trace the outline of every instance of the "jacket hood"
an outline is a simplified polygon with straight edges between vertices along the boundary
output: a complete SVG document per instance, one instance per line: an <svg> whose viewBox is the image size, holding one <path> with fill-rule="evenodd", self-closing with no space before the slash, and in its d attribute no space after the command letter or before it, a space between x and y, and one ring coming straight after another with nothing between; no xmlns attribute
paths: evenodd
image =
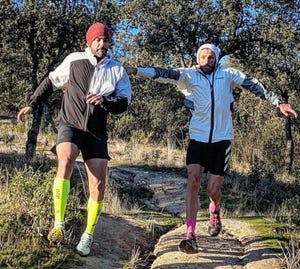
<svg viewBox="0 0 300 269"><path fill-rule="evenodd" d="M197 53L197 63L199 64L198 60L199 56L201 50L205 49L209 49L213 51L216 57L216 65L218 64L220 52L220 48L213 44L206 43L206 44L201 45L198 50Z"/></svg>

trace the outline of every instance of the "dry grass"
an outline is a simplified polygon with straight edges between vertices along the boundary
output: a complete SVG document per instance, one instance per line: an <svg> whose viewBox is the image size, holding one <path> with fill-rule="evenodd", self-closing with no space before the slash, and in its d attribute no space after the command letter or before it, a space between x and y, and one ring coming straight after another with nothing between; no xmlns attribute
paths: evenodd
<svg viewBox="0 0 300 269"><path fill-rule="evenodd" d="M135 269L139 268L144 265L144 262L142 258L140 257L141 253L139 248L135 248L137 247L135 245L134 248L132 250L131 257L129 261L124 264L123 269Z"/></svg>
<svg viewBox="0 0 300 269"><path fill-rule="evenodd" d="M185 150L181 150L173 148L167 147L157 146L159 145L144 144L133 141L127 142L120 140L115 140L113 141L109 141L109 149L110 155L112 159L111 163L120 164L139 165L143 165L159 167L178 167L180 168L185 166Z"/></svg>
<svg viewBox="0 0 300 269"><path fill-rule="evenodd" d="M299 238L297 238L291 237L288 243L284 245L284 244L281 243L280 245L282 250L282 254L280 257L281 260L284 268L287 269L293 269L300 268L300 243Z"/></svg>
<svg viewBox="0 0 300 269"><path fill-rule="evenodd" d="M255 177L253 167L245 162L243 163L233 155L231 162L231 168L236 174L235 178L224 180L224 188L230 189L224 196L224 201L227 199L224 209L224 214L233 214L235 211L240 217L241 213L249 215L257 215L258 211L264 214L268 213L260 206L270 202L272 198L265 198L272 193L276 193L276 201L279 201L281 189L273 187L278 184L274 178L270 181ZM180 168L185 167L185 149L180 150L170 147L165 147L138 142L133 140L128 142L119 140L109 141L109 151L112 158L110 164L120 164L146 166ZM0 127L0 152L5 156L14 153L23 154L27 135L25 126L19 125L15 125L5 124ZM104 210L107 213L120 216L134 212L139 212L141 209L134 205L129 209L127 201L122 200L111 190L107 187L106 196L106 200L111 202L105 205ZM291 210L291 205L297 205L297 200L292 200L288 203L282 203L280 207L269 207L270 215L291 225L291 218L296 215ZM289 246L284 246L282 260L287 269L296 268L291 266L299 259L299 245L291 242ZM41 156L49 151L55 140L55 136L47 134L40 134L38 140L38 149L42 152ZM86 175L83 168L76 166L74 171L80 184L80 193L87 201L88 189L86 185ZM40 212L46 208L44 205L31 204L35 200L28 201L25 197L21 204L23 207L17 210L20 214L13 217L18 219L23 216L21 213L27 208L36 208L33 216L38 216ZM33 218L30 228L33 228L36 233L43 234L45 229L50 227L52 218L48 216L47 221L43 223L41 218ZM78 216L83 217L78 209L83 202L75 198L79 195L73 194L73 205L68 209L74 214L70 218L74 223ZM141 261L140 256L139 249L133 249L132 255L131 259L126 268L137 268ZM13 233L8 233L4 242L3 233L0 237L0 249L5 245L13 243L15 236ZM1 172L0 178L9 178L9 176L11 166L3 166L3 162L0 166ZM148 224L147 231L150 234L154 233L155 222L150 219ZM75 231L70 231L68 238L69 245L73 244ZM0 199L0 205L4 207L4 198L3 194ZM56 263L61 263L61 258L57 257ZM49 163L43 163L43 166L49 166ZM2 184L2 192L6 185ZM39 242L34 242L35 246L38 246ZM229 212L226 207L230 208L234 206ZM31 182L23 180L19 182ZM252 189L250 194L248 189ZM259 166L256 171L259 172ZM238 204L240 208L235 207ZM283 187L279 184L279 188ZM240 198L240 202L236 201ZM49 212L52 210L48 208Z"/></svg>
<svg viewBox="0 0 300 269"><path fill-rule="evenodd" d="M109 214L120 216L125 215L136 213L140 212L141 211L139 207L136 205L131 206L133 207L128 208L128 204L126 200L121 200L118 196L118 194L113 191L109 188L106 188L105 197L105 201L109 201L109 205L108 203L105 203L104 206L103 211Z"/></svg>

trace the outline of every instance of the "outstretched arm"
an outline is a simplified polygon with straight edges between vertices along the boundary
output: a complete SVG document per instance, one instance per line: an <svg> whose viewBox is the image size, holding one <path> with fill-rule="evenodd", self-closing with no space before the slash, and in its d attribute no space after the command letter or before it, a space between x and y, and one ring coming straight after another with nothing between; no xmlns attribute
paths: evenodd
<svg viewBox="0 0 300 269"><path fill-rule="evenodd" d="M136 75L147 78L151 78L155 79L159 78L166 79L174 80L178 81L180 76L180 72L176 70L171 69L167 69L156 67L149 67L145 68L139 67L138 68L129 66L125 66L125 69L128 75Z"/></svg>
<svg viewBox="0 0 300 269"><path fill-rule="evenodd" d="M291 105L287 103L283 103L279 96L273 92L269 90L262 84L256 79L249 75L246 75L243 82L242 82L241 86L246 89L263 99L267 99L269 101L274 105L278 106L281 112L282 113L286 116L292 115L292 116L296 117L298 116L297 112L293 109Z"/></svg>
<svg viewBox="0 0 300 269"><path fill-rule="evenodd" d="M155 79L157 82L164 83L170 83L177 86L180 91L184 94L186 98L184 103L185 107L191 110L194 110L194 105L192 100L191 99L191 93L187 90L189 87L189 76L186 75L186 73L183 68L181 69L167 69L155 67L149 67L145 68L137 67L139 68L128 66L124 67L128 75L136 75L140 77L149 78Z"/></svg>

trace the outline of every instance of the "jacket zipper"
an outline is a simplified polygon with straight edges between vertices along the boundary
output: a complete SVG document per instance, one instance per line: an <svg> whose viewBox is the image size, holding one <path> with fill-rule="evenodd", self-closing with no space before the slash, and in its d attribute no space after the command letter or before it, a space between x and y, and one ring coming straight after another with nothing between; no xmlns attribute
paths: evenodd
<svg viewBox="0 0 300 269"><path fill-rule="evenodd" d="M87 128L88 121L90 114L90 105L88 102L86 105L86 110L84 114L83 130L86 131L88 131L88 126ZM98 74L98 72L100 68L98 66L98 62L97 65L95 67L93 74L91 78L92 81L93 79L94 81L95 77L93 77L98 75L94 73L96 69ZM88 91L85 97L85 100L88 94L89 94L89 91ZM95 82L93 82L91 81L90 84ZM89 85L89 89L90 87L92 85Z"/></svg>
<svg viewBox="0 0 300 269"><path fill-rule="evenodd" d="M215 73L213 72L212 78L212 82L209 81L210 86L211 100L211 127L209 135L209 139L208 143L211 143L212 141L214 125L214 114L215 106L214 89L214 79Z"/></svg>
<svg viewBox="0 0 300 269"><path fill-rule="evenodd" d="M86 109L84 116L84 122L83 131L87 131L87 127L89 115L90 114L89 111L90 106L87 102Z"/></svg>
<svg viewBox="0 0 300 269"><path fill-rule="evenodd" d="M213 71L212 76L212 81L210 81L208 77L199 70L198 72L208 81L210 86L211 104L211 127L209 132L209 136L208 143L211 143L212 141L214 125L214 113L215 107L214 90L214 84L215 70Z"/></svg>

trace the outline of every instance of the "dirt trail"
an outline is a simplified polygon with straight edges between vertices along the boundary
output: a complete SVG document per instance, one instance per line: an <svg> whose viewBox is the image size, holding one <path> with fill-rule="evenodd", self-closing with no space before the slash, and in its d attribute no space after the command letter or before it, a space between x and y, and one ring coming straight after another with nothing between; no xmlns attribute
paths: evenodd
<svg viewBox="0 0 300 269"><path fill-rule="evenodd" d="M207 220L197 220L197 238L200 249L199 253L190 255L178 251L177 247L180 240L185 238L186 229L185 225L169 232L162 236L156 245L154 251L155 259L151 266L147 265L142 268L161 269L212 269L225 269L229 268L240 269L280 269L280 261L275 253L270 250L263 247L263 239L257 236L255 232L246 223L231 219L223 219L223 232L217 237L210 237L207 233ZM90 257L77 259L79 260L67 267L73 269L91 269L95 268L108 269L118 269L123 268L122 261L129 259L133 250L138 248L142 251L152 248L149 238L144 228L139 226L135 219L114 217L103 214L97 226L95 233L95 240ZM133 184L145 186L154 192L151 199L147 198L142 202L152 209L159 210L182 216L184 213L185 204L184 200L186 179L173 173L161 172L145 171L135 168L130 168L110 167L110 177L120 179L128 183L128 179Z"/></svg>

